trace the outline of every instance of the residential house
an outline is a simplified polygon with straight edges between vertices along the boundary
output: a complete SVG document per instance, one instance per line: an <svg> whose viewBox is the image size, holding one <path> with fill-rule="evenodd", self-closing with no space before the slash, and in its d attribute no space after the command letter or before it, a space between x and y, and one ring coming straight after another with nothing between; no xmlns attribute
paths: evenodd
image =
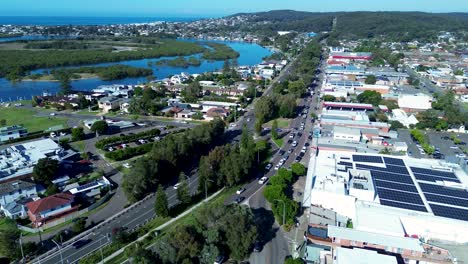
<svg viewBox="0 0 468 264"><path fill-rule="evenodd" d="M27 198L23 198L16 201L14 201L5 205L0 205L0 209L6 217L13 219L21 218L25 218L28 216L27 213L27 209L26 204L32 201L33 201L33 199L28 197Z"/></svg>
<svg viewBox="0 0 468 264"><path fill-rule="evenodd" d="M125 100L121 98L115 97L102 97L98 102L99 109L101 109L103 113L107 113L111 111L120 109L122 104L126 103L127 102L128 104L128 100Z"/></svg>
<svg viewBox="0 0 468 264"><path fill-rule="evenodd" d="M28 135L27 129L26 129L21 125L12 125L14 126L1 127L0 130L0 142L6 141L18 138L24 137Z"/></svg>
<svg viewBox="0 0 468 264"><path fill-rule="evenodd" d="M218 117L223 119L230 115L230 111L224 108L217 107L213 107L208 110L206 114L206 120L211 120Z"/></svg>
<svg viewBox="0 0 468 264"><path fill-rule="evenodd" d="M44 224L55 219L62 217L77 210L78 206L74 205L74 195L67 193L58 193L26 204L28 211L28 216L32 223L35 227L39 227Z"/></svg>
<svg viewBox="0 0 468 264"><path fill-rule="evenodd" d="M0 184L0 205L5 205L12 202L24 197L32 197L37 196L38 191L35 183L29 181L21 180L16 180L18 181L8 182Z"/></svg>

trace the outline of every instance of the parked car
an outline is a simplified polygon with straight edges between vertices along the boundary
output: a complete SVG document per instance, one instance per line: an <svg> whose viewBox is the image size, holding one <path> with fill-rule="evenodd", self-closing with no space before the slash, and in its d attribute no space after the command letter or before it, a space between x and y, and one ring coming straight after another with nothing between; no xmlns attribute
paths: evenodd
<svg viewBox="0 0 468 264"><path fill-rule="evenodd" d="M272 168L272 164L270 163L266 165L265 170L270 170Z"/></svg>
<svg viewBox="0 0 468 264"><path fill-rule="evenodd" d="M214 264L221 264L225 261L225 257L222 255L220 255L216 257Z"/></svg>
<svg viewBox="0 0 468 264"><path fill-rule="evenodd" d="M293 152L293 149L291 148L286 152L290 154Z"/></svg>
<svg viewBox="0 0 468 264"><path fill-rule="evenodd" d="M261 252L263 248L262 243L260 241L256 241L254 244L254 246L253 251L256 252Z"/></svg>
<svg viewBox="0 0 468 264"><path fill-rule="evenodd" d="M128 169L132 168L130 167L132 166L128 163L124 163L122 166Z"/></svg>
<svg viewBox="0 0 468 264"><path fill-rule="evenodd" d="M291 133L289 136L289 138L292 138L290 139L294 138L294 133Z"/></svg>
<svg viewBox="0 0 468 264"><path fill-rule="evenodd" d="M265 176L263 177L261 177L258 182L260 184L262 184L267 183L265 182L269 179Z"/></svg>
<svg viewBox="0 0 468 264"><path fill-rule="evenodd" d="M245 197L241 196L239 196L233 201L238 204L240 204L244 199L245 201Z"/></svg>
<svg viewBox="0 0 468 264"><path fill-rule="evenodd" d="M178 183L174 185L173 188L173 189L177 190L178 188L181 184L182 183Z"/></svg>
<svg viewBox="0 0 468 264"><path fill-rule="evenodd" d="M280 166L277 164L276 166L275 164L274 170L279 170Z"/></svg>
<svg viewBox="0 0 468 264"><path fill-rule="evenodd" d="M282 149L279 150L279 155L281 156L285 154L285 151Z"/></svg>
<svg viewBox="0 0 468 264"><path fill-rule="evenodd" d="M51 138L55 138L57 136L55 132L51 132L50 135Z"/></svg>
<svg viewBox="0 0 468 264"><path fill-rule="evenodd" d="M241 195L239 194L243 193L246 189L242 187L243 188L238 189L236 192L236 194Z"/></svg>
<svg viewBox="0 0 468 264"><path fill-rule="evenodd" d="M293 147L296 147L298 143L296 142L298 141L293 141L292 144Z"/></svg>

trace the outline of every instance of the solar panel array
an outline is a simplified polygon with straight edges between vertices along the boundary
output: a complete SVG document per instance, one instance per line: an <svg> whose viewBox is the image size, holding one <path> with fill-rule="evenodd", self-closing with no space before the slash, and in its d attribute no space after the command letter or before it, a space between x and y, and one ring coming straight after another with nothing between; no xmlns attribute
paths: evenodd
<svg viewBox="0 0 468 264"><path fill-rule="evenodd" d="M421 168L411 167L411 169L418 180L433 182L440 181L450 181L460 183L459 179L456 176L453 172L449 172L441 171L426 169Z"/></svg>
<svg viewBox="0 0 468 264"><path fill-rule="evenodd" d="M353 157L353 161L355 162L359 162L376 163L383 163L382 158L380 156L376 156L358 155L352 155Z"/></svg>
<svg viewBox="0 0 468 264"><path fill-rule="evenodd" d="M385 162L385 167L380 167L357 163L355 168L369 170L373 178L375 187L381 203L383 205L405 209L427 212L427 210L415 184L409 173L402 159L384 157L376 160L376 156L365 156L361 155L356 159L357 154L352 156L354 161L360 160L364 162L381 163Z"/></svg>
<svg viewBox="0 0 468 264"><path fill-rule="evenodd" d="M434 214L438 216L467 221L468 221L468 212L467 210L453 207L443 206L431 203L430 205Z"/></svg>
<svg viewBox="0 0 468 264"><path fill-rule="evenodd" d="M90 188L94 186L98 186L99 184L99 182L96 181L82 185L78 187L77 188L78 191L84 190L85 189Z"/></svg>

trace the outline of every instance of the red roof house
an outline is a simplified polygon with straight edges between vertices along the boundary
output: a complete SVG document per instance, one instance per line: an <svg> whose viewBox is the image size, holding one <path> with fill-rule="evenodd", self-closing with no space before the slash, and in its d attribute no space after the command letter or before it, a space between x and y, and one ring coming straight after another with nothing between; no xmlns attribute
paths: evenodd
<svg viewBox="0 0 468 264"><path fill-rule="evenodd" d="M41 199L39 200L27 203L26 206L28 209L28 215L34 226L40 226L51 220L56 219L75 211L78 209L78 206L73 206L74 196L68 193L59 193Z"/></svg>

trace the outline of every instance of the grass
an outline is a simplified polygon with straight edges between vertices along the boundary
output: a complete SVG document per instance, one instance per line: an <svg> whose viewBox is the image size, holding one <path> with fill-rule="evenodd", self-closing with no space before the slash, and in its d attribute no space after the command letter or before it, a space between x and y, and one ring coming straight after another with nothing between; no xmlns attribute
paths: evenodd
<svg viewBox="0 0 468 264"><path fill-rule="evenodd" d="M86 143L84 142L86 141L77 141L75 142L71 142L70 145L73 149L80 152L84 152Z"/></svg>
<svg viewBox="0 0 468 264"><path fill-rule="evenodd" d="M62 118L52 117L35 117L36 112L33 110L23 108L9 107L5 108L0 108L0 119L5 119L8 126L13 125L18 125L22 124L28 131L29 133L39 131L44 131L49 128L55 126L61 125L67 127L66 119Z"/></svg>
<svg viewBox="0 0 468 264"><path fill-rule="evenodd" d="M278 124L278 128L283 129L288 128L290 124L291 120L289 119L281 118L277 118L276 120ZM274 120L272 120L264 124L268 127L271 127L273 123Z"/></svg>
<svg viewBox="0 0 468 264"><path fill-rule="evenodd" d="M81 110L72 112L75 114L84 115L96 115L102 112L98 111L90 111L87 109L83 109Z"/></svg>
<svg viewBox="0 0 468 264"><path fill-rule="evenodd" d="M280 148L282 147L284 143L284 139L282 138L278 138L280 139L273 139L274 143Z"/></svg>

